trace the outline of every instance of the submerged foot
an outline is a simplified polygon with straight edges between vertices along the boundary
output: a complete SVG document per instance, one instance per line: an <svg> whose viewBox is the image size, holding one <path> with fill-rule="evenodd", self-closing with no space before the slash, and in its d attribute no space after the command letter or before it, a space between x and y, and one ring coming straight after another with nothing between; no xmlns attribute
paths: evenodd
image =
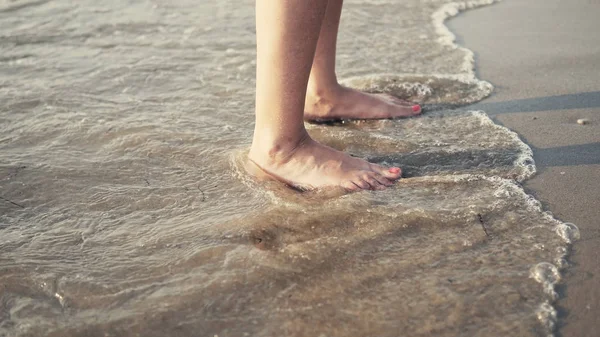
<svg viewBox="0 0 600 337"><path fill-rule="evenodd" d="M297 145L288 151L281 151L279 147L261 148L253 145L248 156L250 164L264 173L287 184L300 189L307 190L328 187L342 187L348 191L367 190L381 190L392 185L401 175L401 170L395 167L387 168L354 157L321 144L315 141L306 135Z"/></svg>
<svg viewBox="0 0 600 337"><path fill-rule="evenodd" d="M421 108L419 105L407 102L393 96L386 94L377 94L367 93L338 85L334 88L320 93L308 92L305 102L305 120L312 121L316 121L348 119L383 119L415 116L421 113Z"/></svg>

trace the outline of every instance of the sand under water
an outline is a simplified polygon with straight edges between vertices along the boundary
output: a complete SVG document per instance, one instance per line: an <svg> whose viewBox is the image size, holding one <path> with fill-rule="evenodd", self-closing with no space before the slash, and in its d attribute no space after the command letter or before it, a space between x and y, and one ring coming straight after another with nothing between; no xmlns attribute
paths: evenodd
<svg viewBox="0 0 600 337"><path fill-rule="evenodd" d="M474 78L472 52L456 46L443 21L459 11L492 1L475 1L460 4L442 0L348 1L344 10L339 46L339 73L347 85L375 92L387 92L424 104L426 112L418 118L306 126L317 140L375 162L402 166L406 177L392 188L334 197L318 193L299 193L277 183L257 183L240 168L253 131L254 57L254 14L252 1L179 1L170 5L159 1L4 1L0 6L0 336L400 336L545 336L551 334L557 317L552 305L570 243L579 236L576 226L556 220L519 186L536 172L531 150L511 131L492 122L483 111L469 111L467 105L490 95L492 85Z"/></svg>

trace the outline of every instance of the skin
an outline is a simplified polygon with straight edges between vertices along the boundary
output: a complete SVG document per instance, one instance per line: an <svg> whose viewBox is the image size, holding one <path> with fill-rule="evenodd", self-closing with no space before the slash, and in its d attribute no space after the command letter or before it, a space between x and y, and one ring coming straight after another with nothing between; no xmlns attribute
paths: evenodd
<svg viewBox="0 0 600 337"><path fill-rule="evenodd" d="M248 155L250 172L258 176L275 178L290 185L304 189L331 187L342 187L350 192L365 189L379 190L391 185L402 175L399 168L388 168L356 158L321 144L310 138L304 126L304 119L377 118L409 117L421 112L411 105L389 96L369 94L339 86L335 72L335 48L342 5L342 0L288 0L284 1L256 0L257 59L256 102L256 121L252 146Z"/></svg>
<svg viewBox="0 0 600 337"><path fill-rule="evenodd" d="M321 26L315 55L312 64L305 104L305 120L367 119L377 119L413 116L420 113L420 107L389 95L381 94L370 94L341 86L338 82L335 70L336 56L336 47L338 31L342 9L343 0L328 0L325 16Z"/></svg>

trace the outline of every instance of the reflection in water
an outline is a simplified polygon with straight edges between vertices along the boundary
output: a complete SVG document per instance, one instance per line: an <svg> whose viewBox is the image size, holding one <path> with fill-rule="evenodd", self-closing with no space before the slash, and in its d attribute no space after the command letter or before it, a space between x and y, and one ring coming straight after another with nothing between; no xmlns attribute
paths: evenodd
<svg viewBox="0 0 600 337"><path fill-rule="evenodd" d="M405 178L387 191L337 195L329 191L300 193L275 182L257 183L241 169L253 128L254 60L254 1L178 1L174 4L154 1L19 1L0 2L0 198L0 336L306 336L390 335L435 336L545 335L556 319L552 304L568 244L579 237L576 227L556 221L518 186L535 172L530 149L513 133L492 123L484 112L469 112L458 108L486 97L492 88L463 67L470 60L464 51L439 40L440 28L431 24L432 14L448 1L347 1L339 44L339 70L348 85L372 91L386 92L425 104L425 114L419 118L308 125L310 134L326 144L372 161L403 166Z"/></svg>

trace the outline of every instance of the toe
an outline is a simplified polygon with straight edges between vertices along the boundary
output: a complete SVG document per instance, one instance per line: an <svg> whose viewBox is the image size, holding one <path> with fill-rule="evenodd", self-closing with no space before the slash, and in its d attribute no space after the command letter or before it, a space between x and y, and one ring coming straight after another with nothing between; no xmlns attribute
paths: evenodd
<svg viewBox="0 0 600 337"><path fill-rule="evenodd" d="M371 189L371 187L369 183L359 177L358 177L352 181L355 185L356 185L361 189L367 190Z"/></svg>
<svg viewBox="0 0 600 337"><path fill-rule="evenodd" d="M414 104L411 106L412 112L413 110L413 115L416 115L421 114L422 110L422 107L418 104Z"/></svg>
<svg viewBox="0 0 600 337"><path fill-rule="evenodd" d="M403 116L411 116L421 114L422 110L421 106L418 104L410 102L388 94L381 94L380 98L381 97L385 98L388 102L392 104L395 111L394 116L402 117Z"/></svg>
<svg viewBox="0 0 600 337"><path fill-rule="evenodd" d="M384 177L391 180L396 180L400 179L402 174L402 170L400 168L396 167L387 168L379 165L374 164L370 164L371 166L371 170L377 173L378 173Z"/></svg>
<svg viewBox="0 0 600 337"><path fill-rule="evenodd" d="M353 192L361 190L361 188L357 185L351 181L344 181L341 185L343 188L350 192Z"/></svg>
<svg viewBox="0 0 600 337"><path fill-rule="evenodd" d="M421 113L421 107L418 105L404 106L394 105L389 107L392 110L391 115L394 117L408 117L417 115Z"/></svg>
<svg viewBox="0 0 600 337"><path fill-rule="evenodd" d="M374 176L375 173L373 172L371 173L366 173L360 178L365 181L370 185L371 189L376 190L381 190L385 188L385 186L380 183Z"/></svg>
<svg viewBox="0 0 600 337"><path fill-rule="evenodd" d="M385 177L378 173L374 172L373 171L372 175L381 185L386 186L388 187L393 185L394 183L393 181Z"/></svg>

